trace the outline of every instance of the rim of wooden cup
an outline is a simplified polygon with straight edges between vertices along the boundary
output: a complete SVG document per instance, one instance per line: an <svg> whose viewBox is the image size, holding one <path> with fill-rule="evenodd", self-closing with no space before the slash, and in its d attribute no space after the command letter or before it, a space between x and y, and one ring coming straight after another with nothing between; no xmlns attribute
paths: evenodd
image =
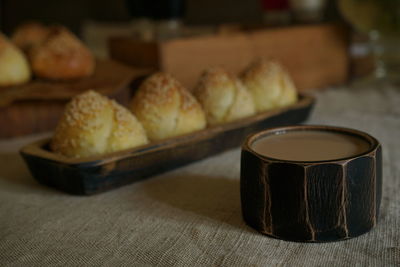
<svg viewBox="0 0 400 267"><path fill-rule="evenodd" d="M249 135L245 140L242 146L242 149L248 151L261 158L269 161L282 162L305 164L327 163L340 162L351 160L368 155L375 153L375 152L380 145L380 143L377 139L370 135L362 131L350 128L336 126L318 125L292 125L290 126L285 126L269 128L265 130ZM290 160L282 159L275 158L264 155L257 152L252 148L253 143L258 140L267 136L284 134L288 132L301 131L311 131L309 130L315 131L328 132L332 132L346 135L363 139L365 141L369 144L369 148L365 151L357 154L342 158L332 159L327 160L309 161Z"/></svg>

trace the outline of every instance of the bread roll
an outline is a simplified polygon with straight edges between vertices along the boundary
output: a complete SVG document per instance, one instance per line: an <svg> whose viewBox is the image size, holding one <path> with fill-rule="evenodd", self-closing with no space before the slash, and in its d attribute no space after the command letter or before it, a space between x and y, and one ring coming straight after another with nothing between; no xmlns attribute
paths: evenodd
<svg viewBox="0 0 400 267"><path fill-rule="evenodd" d="M289 105L297 101L297 94L296 89L288 73L284 70L280 64L274 61L267 61L261 59L250 65L244 72L241 77L243 83L248 89L251 94L252 94L255 105L258 112Z"/></svg>
<svg viewBox="0 0 400 267"><path fill-rule="evenodd" d="M132 100L131 105L131 109L143 125L147 133L148 137L152 140L158 140L195 131L205 128L206 122L204 113L200 105L192 95L176 80L170 75L163 73L156 73L145 80L141 85Z"/></svg>
<svg viewBox="0 0 400 267"><path fill-rule="evenodd" d="M11 39L13 43L17 46L24 52L28 54L31 49L44 41L49 33L49 28L39 23L33 22L20 25L13 34Z"/></svg>
<svg viewBox="0 0 400 267"><path fill-rule="evenodd" d="M121 150L131 148L148 143L145 132L142 126L132 113L112 100L93 91L89 91L77 96L67 105L63 115L56 129L50 145L52 150L68 157L85 157L103 154Z"/></svg>
<svg viewBox="0 0 400 267"><path fill-rule="evenodd" d="M221 68L212 68L205 71L200 78L200 79L193 92L194 96L196 97L202 106L206 114L207 122L212 125L228 122L252 115L255 113L254 103L251 95L239 80L226 72Z"/></svg>
<svg viewBox="0 0 400 267"><path fill-rule="evenodd" d="M33 72L37 77L49 79L60 80L76 79L89 76L93 73L95 65L94 59L91 53L79 39L72 33L63 27L52 27L49 32L44 41L33 47L29 54L30 61Z"/></svg>
<svg viewBox="0 0 400 267"><path fill-rule="evenodd" d="M31 74L28 62L23 53L8 40L5 36L0 33L0 86L8 86L20 84L29 81Z"/></svg>

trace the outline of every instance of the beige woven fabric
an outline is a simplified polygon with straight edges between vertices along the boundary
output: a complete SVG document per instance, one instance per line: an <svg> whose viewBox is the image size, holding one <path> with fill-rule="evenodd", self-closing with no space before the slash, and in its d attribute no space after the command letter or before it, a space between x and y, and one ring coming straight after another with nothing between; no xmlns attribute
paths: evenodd
<svg viewBox="0 0 400 267"><path fill-rule="evenodd" d="M383 144L384 183L380 222L374 230L360 237L346 241L320 244L309 244L279 241L259 234L244 224L241 217L239 187L240 149L236 149L187 166L151 179L98 195L87 197L71 196L37 184L31 177L26 167L17 153L18 148L32 139L28 138L1 142L0 161L0 266L400 266L400 91L389 89L354 91L338 89L318 93L318 104L308 123L345 126L363 130L377 137Z"/></svg>

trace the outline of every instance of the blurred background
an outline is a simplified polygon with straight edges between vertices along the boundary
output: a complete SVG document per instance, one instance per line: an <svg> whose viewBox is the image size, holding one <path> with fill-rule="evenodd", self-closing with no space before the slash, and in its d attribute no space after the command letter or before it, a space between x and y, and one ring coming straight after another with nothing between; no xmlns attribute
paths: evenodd
<svg viewBox="0 0 400 267"><path fill-rule="evenodd" d="M65 26L79 37L94 55L97 60L107 60L130 67L130 71L150 73L157 71L164 71L173 75L185 86L191 90L203 70L212 66L219 66L236 75L257 58L274 59L281 63L291 75L299 91L309 91L328 88L339 85L348 85L355 80L365 81L377 88L383 87L376 82L387 81L399 83L400 63L400 0L233 0L117 0L113 1L101 0L0 0L0 31L12 38L18 26L27 22L35 22L47 25L57 24ZM27 87L41 80L34 75ZM45 129L50 129L54 125L50 125ZM103 84L103 80L95 83Z"/></svg>
<svg viewBox="0 0 400 267"><path fill-rule="evenodd" d="M307 23L314 23L338 21L342 20L335 1L317 0L222 0L218 1L208 0L156 0L152 1L140 0L118 0L114 1L100 0L63 0L59 1L45 0L30 1L26 0L0 0L0 30L9 35L20 25L28 21L37 21L46 24L60 24L66 26L86 42L96 56L104 58L108 56L106 44L109 37L117 35L130 35L139 39L150 40L210 34L217 32L230 32L238 29L239 25L253 28L283 26Z"/></svg>
<svg viewBox="0 0 400 267"><path fill-rule="evenodd" d="M46 0L0 0L0 31L10 36L19 24L29 21L35 21L47 24L60 24L67 27L81 38L89 47L97 57L104 58L109 56L109 49L107 43L110 37L128 35L137 40L148 41L154 41L219 33L231 33L239 30L270 29L277 27L329 23L340 24L348 29L350 64L355 68L350 68L351 75L358 76L373 71L374 67L373 60L378 68L376 75L384 76L389 73L383 65L388 65L392 69L399 69L400 58L397 47L400 34L400 1L396 0L252 0L245 1L237 0L155 0L151 1L141 0L62 0L58 1Z"/></svg>
<svg viewBox="0 0 400 267"><path fill-rule="evenodd" d="M271 0L267 1L253 0L242 1L240 0L203 0L169 1L165 0L147 1L134 0L130 1L126 0L117 0L113 1L103 0L62 0L58 1L46 0L38 0L34 1L26 0L0 0L0 12L1 30L7 33L11 33L13 29L25 21L30 20L37 20L47 23L56 23L65 25L71 29L76 33L80 34L86 21L111 22L129 22L135 15L136 17L148 15L147 10L161 8L156 16L162 17L167 15L174 6L183 5L182 16L185 23L191 25L206 24L204 25L227 23L261 23L264 18L264 11L269 8L271 12L277 10L289 11L289 0ZM324 6L323 11L324 19L338 19L339 17L334 1L329 1L305 0L306 5L317 5L320 1ZM299 0L294 2L302 2Z"/></svg>

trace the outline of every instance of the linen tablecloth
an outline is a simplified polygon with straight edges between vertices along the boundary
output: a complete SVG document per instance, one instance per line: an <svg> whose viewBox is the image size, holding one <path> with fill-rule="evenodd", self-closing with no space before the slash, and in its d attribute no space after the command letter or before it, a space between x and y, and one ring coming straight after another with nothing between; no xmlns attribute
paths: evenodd
<svg viewBox="0 0 400 267"><path fill-rule="evenodd" d="M17 151L23 145L38 137L28 137L0 142L0 266L207 266L400 266L400 91L392 88L379 88L360 90L352 90L344 88L335 88L317 93L317 105L307 124L325 124L349 127L366 131L380 140L383 146L383 196L379 223L372 231L357 238L339 242L316 244L288 242L261 235L246 225L241 218L239 187L240 152L238 148L155 177L102 194L86 197L69 195L38 184L31 176Z"/></svg>

